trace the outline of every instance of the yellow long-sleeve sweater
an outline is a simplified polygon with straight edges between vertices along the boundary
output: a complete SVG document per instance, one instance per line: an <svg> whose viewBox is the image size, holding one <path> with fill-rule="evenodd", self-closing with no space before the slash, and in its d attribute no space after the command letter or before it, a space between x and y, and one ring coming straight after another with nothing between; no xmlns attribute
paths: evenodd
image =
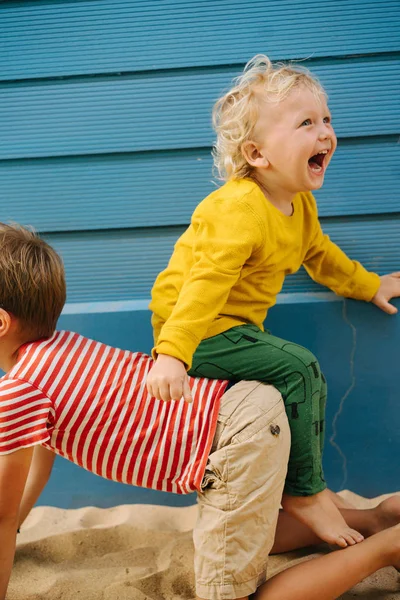
<svg viewBox="0 0 400 600"><path fill-rule="evenodd" d="M351 260L321 231L315 200L311 193L298 193L293 202L293 213L290 217L283 214L267 200L258 185L248 179L230 181L204 199L194 211L190 225L177 242L168 266L157 278L152 291L151 308L155 342L153 357L160 353L176 357L190 367L195 350L202 339L216 335L240 324L253 323L262 329L269 308L275 304L277 295L281 289L286 275L296 272L303 264L312 278L343 296L370 301L379 288L380 280L377 274L366 271L360 263Z"/></svg>

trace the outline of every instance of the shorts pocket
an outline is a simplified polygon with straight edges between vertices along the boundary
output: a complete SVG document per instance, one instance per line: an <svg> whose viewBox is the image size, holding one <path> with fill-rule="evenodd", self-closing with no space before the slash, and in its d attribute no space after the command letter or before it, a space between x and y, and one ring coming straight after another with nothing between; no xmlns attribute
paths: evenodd
<svg viewBox="0 0 400 600"><path fill-rule="evenodd" d="M206 470L203 479L201 483L201 491L205 491L207 489L219 489L223 486L223 482L212 472Z"/></svg>
<svg viewBox="0 0 400 600"><path fill-rule="evenodd" d="M220 489L226 485L227 475L227 468L226 453L225 449L221 449L211 454L210 454L201 484L201 490L210 489Z"/></svg>
<svg viewBox="0 0 400 600"><path fill-rule="evenodd" d="M232 438L232 444L243 443L259 433L262 430L266 430L266 434L279 439L280 429L278 422L285 411L282 401L280 400L273 409L271 409L268 413L264 413L256 418L254 421L235 434Z"/></svg>

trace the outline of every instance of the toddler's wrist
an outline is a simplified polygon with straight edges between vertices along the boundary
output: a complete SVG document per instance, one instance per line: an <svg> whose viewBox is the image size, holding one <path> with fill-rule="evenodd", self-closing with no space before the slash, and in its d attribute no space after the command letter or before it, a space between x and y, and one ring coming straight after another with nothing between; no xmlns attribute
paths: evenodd
<svg viewBox="0 0 400 600"><path fill-rule="evenodd" d="M175 361L183 365L184 365L183 361L173 356L165 354L160 353L157 357L157 362L168 362Z"/></svg>

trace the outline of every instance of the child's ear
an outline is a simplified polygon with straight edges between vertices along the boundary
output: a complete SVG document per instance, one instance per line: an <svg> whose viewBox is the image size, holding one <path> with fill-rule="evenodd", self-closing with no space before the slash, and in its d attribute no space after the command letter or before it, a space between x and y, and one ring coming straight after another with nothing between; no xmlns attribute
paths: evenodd
<svg viewBox="0 0 400 600"><path fill-rule="evenodd" d="M11 317L9 313L7 311L2 308L0 308L0 337L2 337L6 334L7 334L10 329L11 325Z"/></svg>
<svg viewBox="0 0 400 600"><path fill-rule="evenodd" d="M269 162L267 158L257 143L248 139L247 141L243 143L241 147L241 151L245 159L251 167L266 168L269 166Z"/></svg>

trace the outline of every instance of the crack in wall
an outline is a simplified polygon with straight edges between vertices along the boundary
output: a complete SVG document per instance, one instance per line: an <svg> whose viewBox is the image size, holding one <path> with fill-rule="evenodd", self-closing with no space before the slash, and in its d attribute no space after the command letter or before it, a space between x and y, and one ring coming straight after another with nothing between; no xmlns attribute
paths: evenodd
<svg viewBox="0 0 400 600"><path fill-rule="evenodd" d="M344 488L348 477L347 460L346 456L337 442L335 441L337 437L337 426L339 418L343 410L345 402L352 391L355 387L356 383L355 370L355 357L357 342L357 331L355 326L351 322L348 317L347 310L347 303L344 298L343 303L342 316L345 323L351 328L352 334L352 345L350 355L350 371L351 381L350 385L340 400L338 409L335 414L332 423L332 434L329 440L330 444L336 449L342 461L342 465L343 479L340 485L341 490Z"/></svg>

